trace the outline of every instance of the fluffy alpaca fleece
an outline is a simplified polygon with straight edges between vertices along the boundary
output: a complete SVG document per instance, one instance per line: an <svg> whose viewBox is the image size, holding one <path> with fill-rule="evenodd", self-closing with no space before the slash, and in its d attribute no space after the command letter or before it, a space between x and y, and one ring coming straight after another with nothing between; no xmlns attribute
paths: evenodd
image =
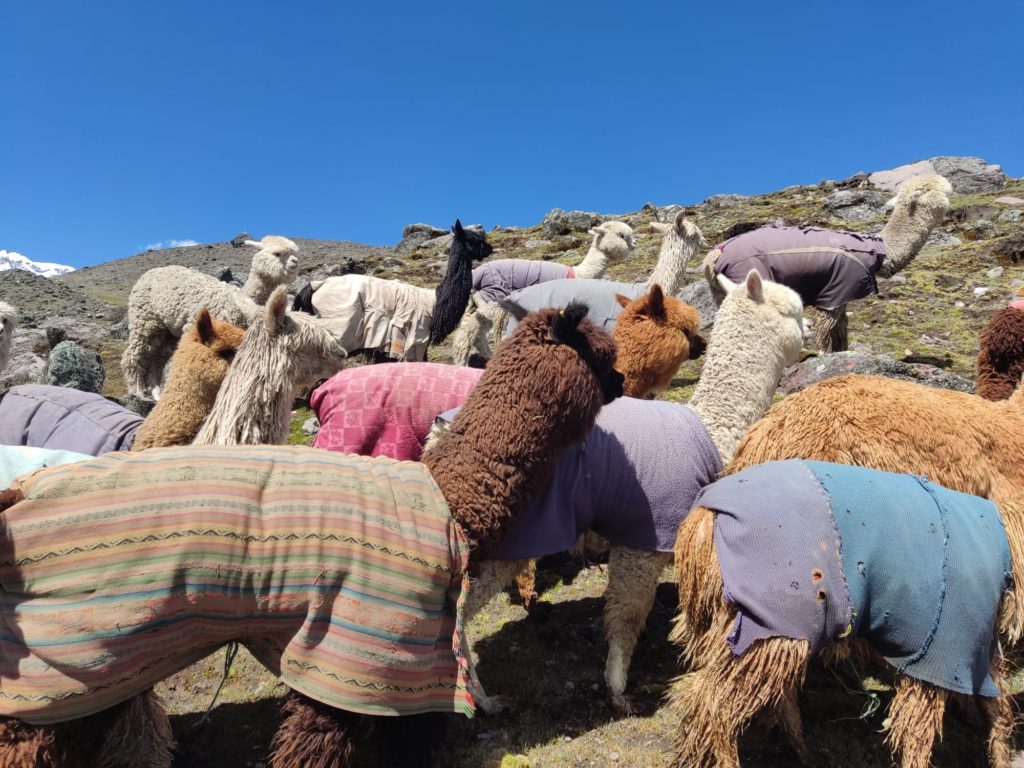
<svg viewBox="0 0 1024 768"><path fill-rule="evenodd" d="M685 270L691 258L697 253L699 248L706 247L707 243L698 227L685 219L685 212L681 210L676 215L672 222L652 222L651 227L664 235L658 258L649 279L648 284L659 283L667 294L675 296L685 285Z"/></svg>
<svg viewBox="0 0 1024 768"><path fill-rule="evenodd" d="M290 239L277 236L265 236L262 241L246 241L247 245L258 248L245 286L241 290L210 276L182 266L169 266L152 269L143 274L131 289L128 305L129 338L121 360L125 383L129 393L144 397L153 396L161 382L165 365L173 353L177 341L204 306L220 320L245 328L259 313L259 309L276 287L289 284L298 272L297 247Z"/></svg>
<svg viewBox="0 0 1024 768"><path fill-rule="evenodd" d="M198 314L195 325L182 336L171 360L171 367L163 395L137 431L132 450L190 444L211 411L228 370L243 339L244 330L213 318L205 307Z"/></svg>
<svg viewBox="0 0 1024 768"><path fill-rule="evenodd" d="M463 318L453 343L453 360L458 365L468 365L474 353L484 360L492 355L487 336L504 315L497 302L515 291L548 279L541 271L528 269L535 263L524 259L504 259L491 262L473 271L474 292L471 297L470 308ZM573 267L571 277L581 279L601 279L608 265L625 260L634 248L633 230L627 223L615 221L607 221L589 230L594 239L583 261ZM566 273L558 275L559 279L570 277L565 267Z"/></svg>
<svg viewBox="0 0 1024 768"><path fill-rule="evenodd" d="M500 538L549 475L560 452L586 435L602 405L621 394L621 376L614 371L614 345L610 338L585 320L585 308L570 307L560 313L551 309L523 322L512 341L503 344L450 432L423 457L473 558L479 549ZM293 690L284 704L285 718L272 743L271 765L277 768L308 766L348 766L353 759L363 719L330 710ZM10 718L0 718L0 747L6 750L7 764L49 768L60 764L61 756L47 745L70 743L68 737L87 720L50 726L31 726ZM139 739L132 752L135 765L170 766L169 744L152 737L160 731L162 711L149 711L125 733L124 725L93 722L88 734L99 743L125 744L128 737ZM389 740L398 753L389 765L430 764L431 740L437 737L437 720L410 722L417 737L410 744L404 727ZM16 490L0 494L1 509L23 500ZM292 454L327 455L309 448L291 447ZM174 482L192 482L175 470L170 473ZM503 408L508 402L519 402L520 409Z"/></svg>
<svg viewBox="0 0 1024 768"><path fill-rule="evenodd" d="M911 178L902 184L897 194L886 206L892 208L892 215L880 234L885 247L885 256L876 274L885 278L891 277L905 268L919 253L931 231L942 221L950 206L949 196L953 191L950 183L941 175L930 175ZM846 303L836 307L817 308L814 330L817 347L824 352L844 351L848 348ZM721 301L722 295L715 281L717 262L722 253L719 246L708 253L703 263L705 274L717 299ZM870 291L875 292L874 276L870 274ZM812 304L810 297L804 297L808 304Z"/></svg>
<svg viewBox="0 0 1024 768"><path fill-rule="evenodd" d="M1007 307L994 314L980 334L980 350L977 360L977 373L975 394L989 400L999 400L1008 399L1021 382L1024 371L1024 286L1017 291L1017 298Z"/></svg>
<svg viewBox="0 0 1024 768"><path fill-rule="evenodd" d="M759 711L771 711L789 743L805 765L812 761L803 736L797 697L805 677L811 649L807 640L776 637L760 640L740 656L735 656L728 642L736 624L737 608L725 600L724 584L714 543L715 511L698 505L681 526L675 551L679 575L680 609L672 639L680 643L695 672L675 680L669 698L678 718L673 765L677 768L694 765L739 768L737 737ZM895 671L896 689L886 724L888 741L902 768L928 768L935 736L941 739L943 714L950 691ZM1001 695L994 698L974 696L987 723L989 763L995 768L1010 768L1014 715L1005 686L1008 670L1002 648L997 648L989 672ZM1024 566L1024 495L999 504L1015 574ZM1013 587L1003 594L995 628L1006 648L1019 644L1024 626L1024 604ZM832 660L867 653L879 659L879 649L868 647L863 638L848 637L828 648L825 655Z"/></svg>
<svg viewBox="0 0 1024 768"><path fill-rule="evenodd" d="M9 357L14 333L18 320L18 314L14 307L4 302L0 302L0 372L6 367Z"/></svg>
<svg viewBox="0 0 1024 768"><path fill-rule="evenodd" d="M376 360L418 361L426 358L427 349L432 337L443 339L457 324L466 307L471 287L473 261L485 258L493 251L484 233L475 227L465 228L456 220L446 273L436 290L425 289L399 281L354 274L333 277L307 285L296 296L292 309L319 316L341 340L349 354L366 353Z"/></svg>
<svg viewBox="0 0 1024 768"><path fill-rule="evenodd" d="M732 286L716 320L700 382L689 406L703 422L723 462L728 462L743 431L766 412L784 369L798 359L803 339L802 304L793 290L763 280L753 271L742 285ZM613 544L609 562L609 583L605 598L605 632L609 645L605 675L611 702L618 711L629 712L633 706L625 693L632 653L651 607L660 575L672 558L672 554ZM533 580L521 572L527 562L520 560L490 560L482 565L480 577L467 604L467 618L483 608L518 572L517 585L521 594L530 592ZM659 403L649 405L650 434L657 434L659 421L663 418ZM480 707L486 712L498 711L502 705L500 698L479 696ZM653 454L645 460L652 464L677 461L656 446ZM641 485L657 473L638 473ZM690 502L680 499L680 511L686 512ZM658 491L651 487L648 495L653 499Z"/></svg>
<svg viewBox="0 0 1024 768"><path fill-rule="evenodd" d="M288 313L286 287L280 286L270 297L261 320L250 325L220 388L208 417L194 440L195 445L237 445L282 444L287 442L291 410L297 388L331 376L344 365L346 353L342 343L319 320L297 313Z"/></svg>

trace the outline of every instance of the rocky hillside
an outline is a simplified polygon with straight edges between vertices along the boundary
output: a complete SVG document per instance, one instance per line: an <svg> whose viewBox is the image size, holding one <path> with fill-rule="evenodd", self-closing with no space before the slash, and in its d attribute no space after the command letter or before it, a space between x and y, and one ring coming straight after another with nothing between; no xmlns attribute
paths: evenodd
<svg viewBox="0 0 1024 768"><path fill-rule="evenodd" d="M884 225L883 206L895 185L913 171L933 169L944 173L954 184L953 210L917 259L904 273L880 282L880 294L855 304L850 316L850 339L908 363L928 363L971 378L979 331L993 311L1003 306L1013 289L1024 283L1024 179L1007 178L998 167L975 158L934 158L910 166L752 196L713 195L702 202L683 206L711 243L766 222L876 232ZM123 315L131 285L146 269L176 263L218 276L228 270L237 279L244 280L252 250L226 242L147 252L48 279L20 271L0 272L0 298L20 307L25 318L20 349L33 349L35 360L18 360L0 376L0 389L31 377L38 366L43 327L58 324L102 354L108 370L106 394L121 395L117 361L124 333ZM609 277L624 280L641 279L653 266L662 238L649 224L671 216L682 206L646 204L637 211L621 214L552 210L539 225L524 228L498 227L488 234L495 247L493 258L522 257L573 263L581 259L589 244L588 227L605 218L620 218L636 228L638 246L631 260L611 268ZM300 247L301 282L309 278L355 271L432 286L439 278L444 264L445 230L419 224L408 226L396 248L380 248L348 242L294 238ZM684 369L667 398L686 398L700 368L692 364ZM690 280L697 280L699 264L690 264ZM445 359L445 348L430 352L435 359Z"/></svg>

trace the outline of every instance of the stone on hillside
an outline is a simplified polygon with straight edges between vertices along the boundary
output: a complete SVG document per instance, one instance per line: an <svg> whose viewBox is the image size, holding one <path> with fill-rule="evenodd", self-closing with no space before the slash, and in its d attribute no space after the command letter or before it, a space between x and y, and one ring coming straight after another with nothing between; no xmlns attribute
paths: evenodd
<svg viewBox="0 0 1024 768"><path fill-rule="evenodd" d="M1012 196L1001 196L1003 197L996 198L994 202L999 203L1016 206L1024 206L1024 199Z"/></svg>
<svg viewBox="0 0 1024 768"><path fill-rule="evenodd" d="M105 378L104 366L98 354L71 341L63 341L52 349L43 374L42 384L74 388L82 391L98 393L102 388Z"/></svg>
<svg viewBox="0 0 1024 768"><path fill-rule="evenodd" d="M529 250L533 250L545 247L551 245L553 241L542 239L531 239L524 242L524 247Z"/></svg>
<svg viewBox="0 0 1024 768"><path fill-rule="evenodd" d="M148 416L155 406L155 402L138 396L133 394L128 394L120 398L120 403L126 408L144 417Z"/></svg>
<svg viewBox="0 0 1024 768"><path fill-rule="evenodd" d="M230 242L233 247L238 248L243 247L246 241L253 239L251 234L247 232L241 232L233 238Z"/></svg>
<svg viewBox="0 0 1024 768"><path fill-rule="evenodd" d="M883 215L885 204L888 198L880 192L864 189L848 189L835 192L829 195L824 202L826 209L842 219L856 221L867 221Z"/></svg>
<svg viewBox="0 0 1024 768"><path fill-rule="evenodd" d="M42 329L46 332L48 340L52 337L51 349L62 341L67 340L72 341L91 349L99 350L103 343L111 334L111 326L78 317L63 315L54 315L46 319L41 325Z"/></svg>
<svg viewBox="0 0 1024 768"><path fill-rule="evenodd" d="M46 365L46 352L48 348L45 333L39 330L18 327L15 331L12 341L10 357L6 366L0 372L0 392L21 384L38 382Z"/></svg>
<svg viewBox="0 0 1024 768"><path fill-rule="evenodd" d="M1021 221L1024 212L1020 209L1010 209L1002 212L998 215L997 220L1003 222L1008 222L1013 223Z"/></svg>
<svg viewBox="0 0 1024 768"><path fill-rule="evenodd" d="M993 280L1000 278L1004 273L1004 268L1000 265L989 270L986 274L988 279Z"/></svg>
<svg viewBox="0 0 1024 768"><path fill-rule="evenodd" d="M45 329L46 339L51 349L55 347L60 343L66 340L67 336L67 331L63 328L52 326Z"/></svg>
<svg viewBox="0 0 1024 768"><path fill-rule="evenodd" d="M973 294L976 298L980 298L985 296L991 289L987 287L980 286L973 289Z"/></svg>
<svg viewBox="0 0 1024 768"><path fill-rule="evenodd" d="M557 207L547 213L542 221L542 236L546 239L550 239L560 235L566 235L575 232L585 232L590 228L604 221L597 213L581 211L565 211Z"/></svg>
<svg viewBox="0 0 1024 768"><path fill-rule="evenodd" d="M986 163L983 159L974 157L939 156L891 169L870 174L869 179L872 185L892 192L907 179L917 176L936 173L943 175L949 180L957 194L974 194L994 191L1003 188L1006 184L1006 177L999 165Z"/></svg>
<svg viewBox="0 0 1024 768"><path fill-rule="evenodd" d="M931 232L926 242L927 245L940 246L957 246L962 244L961 240L954 236L936 229Z"/></svg>
<svg viewBox="0 0 1024 768"><path fill-rule="evenodd" d="M679 299L695 308L699 312L701 323L701 330L713 325L716 316L718 307L714 300L709 286L706 279L701 277L686 285L677 295Z"/></svg>
<svg viewBox="0 0 1024 768"><path fill-rule="evenodd" d="M701 205L714 209L719 209L730 208L745 202L749 197L745 195L733 194L716 194L705 199Z"/></svg>
<svg viewBox="0 0 1024 768"><path fill-rule="evenodd" d="M780 388L787 396L814 384L837 376L849 374L869 374L916 382L930 386L966 392L974 392L974 383L969 379L928 364L903 362L883 354L875 354L865 347L842 352L825 354L810 358L787 369L783 375Z"/></svg>
<svg viewBox="0 0 1024 768"><path fill-rule="evenodd" d="M348 257L341 261L330 266L327 271L327 276L339 276L349 274L367 274L367 263L364 258Z"/></svg>
<svg viewBox="0 0 1024 768"><path fill-rule="evenodd" d="M980 219L964 226L962 233L967 240L977 240L992 238L996 232L994 223L985 219Z"/></svg>
<svg viewBox="0 0 1024 768"><path fill-rule="evenodd" d="M410 251L420 247L429 241L442 237L448 234L448 230L439 228L425 223L416 223L404 227L402 238L399 243L395 246L395 251L400 253Z"/></svg>
<svg viewBox="0 0 1024 768"><path fill-rule="evenodd" d="M317 435L320 429L320 422L316 416L311 416L304 421L301 428L304 433L310 435Z"/></svg>
<svg viewBox="0 0 1024 768"><path fill-rule="evenodd" d="M215 269L219 281L239 287L243 287L244 283L234 276L230 267L225 267L223 268Z"/></svg>

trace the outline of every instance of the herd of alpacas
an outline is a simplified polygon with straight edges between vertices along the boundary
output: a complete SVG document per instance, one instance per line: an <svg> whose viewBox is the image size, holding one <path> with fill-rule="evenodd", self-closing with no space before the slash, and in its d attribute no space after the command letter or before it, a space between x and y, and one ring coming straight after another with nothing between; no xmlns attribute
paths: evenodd
<svg viewBox="0 0 1024 768"><path fill-rule="evenodd" d="M761 227L712 246L701 267L719 306L707 341L697 311L676 297L705 237L683 214L651 226L664 240L650 278L632 285L602 279L607 266L627 260L636 243L630 225L610 220L592 228L589 253L574 267L520 259L493 260L485 232L454 222L444 276L434 290L360 274L331 277L288 294L300 266L297 244L279 235L245 243L256 250L248 282L240 289L179 265L149 270L131 290L123 370L130 393L156 401L145 419L100 395L26 383L0 398L0 765L11 768L168 768L175 748L171 725L153 686L226 645L242 644L287 687L268 762L275 768L346 766L370 750L387 766L437 765L446 714L499 713L506 704L480 682L470 619L510 584L531 607L538 558L587 546L608 548L605 682L612 709L629 714L629 666L665 567L676 570L680 607L671 634L685 665L667 697L677 722L671 766L739 766L738 737L759 713L766 713L800 760L810 759L797 700L812 657L831 667L852 654L894 681L886 739L903 768L926 768L949 700L975 699L986 728L990 765L1010 768L1014 718L1006 682L1024 633L1024 603L1013 578L1024 569L1024 288L981 332L975 395L874 376L842 375L772 403L785 368L799 361L808 336L803 309L815 307L814 342L822 352L847 348L847 304L878 290L874 279L904 270L949 209L952 187L939 175L904 181L879 237L808 228ZM305 390L321 424L313 447L287 445L294 399ZM686 405L657 400L684 361L701 357L704 365L693 396ZM0 370L7 364L18 312L0 301ZM454 365L426 361L427 349L453 334ZM359 352L380 365L350 365Z"/></svg>

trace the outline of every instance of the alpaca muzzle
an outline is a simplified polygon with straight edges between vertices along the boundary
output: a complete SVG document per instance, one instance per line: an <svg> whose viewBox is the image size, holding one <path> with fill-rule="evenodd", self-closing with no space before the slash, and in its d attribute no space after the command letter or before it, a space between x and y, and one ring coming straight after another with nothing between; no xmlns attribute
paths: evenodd
<svg viewBox="0 0 1024 768"><path fill-rule="evenodd" d="M688 359L693 360L700 358L707 348L707 343L703 336L695 334L689 338L689 352Z"/></svg>
<svg viewBox="0 0 1024 768"><path fill-rule="evenodd" d="M607 405L616 399L623 396L624 390L624 375L616 370L612 370L599 378L603 397L603 404Z"/></svg>

